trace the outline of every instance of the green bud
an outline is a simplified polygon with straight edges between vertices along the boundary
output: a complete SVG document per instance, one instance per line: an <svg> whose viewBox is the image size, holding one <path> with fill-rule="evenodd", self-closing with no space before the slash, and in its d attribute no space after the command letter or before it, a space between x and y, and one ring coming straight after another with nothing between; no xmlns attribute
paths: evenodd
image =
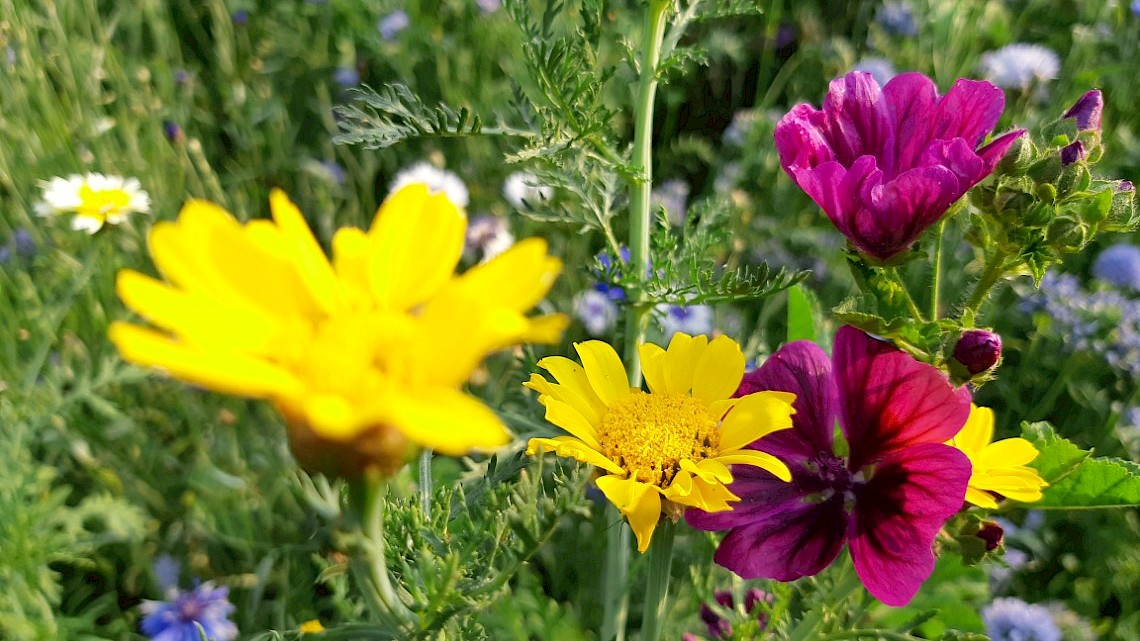
<svg viewBox="0 0 1140 641"><path fill-rule="evenodd" d="M1057 190L1055 186L1049 183L1041 183L1034 186L1034 192L1038 199L1045 202L1054 203L1057 197Z"/></svg>
<svg viewBox="0 0 1140 641"><path fill-rule="evenodd" d="M994 176L1008 176L1024 175L1028 167L1038 155L1035 145L1025 136L1021 136L1014 144L1014 148L1004 156L995 168Z"/></svg>
<svg viewBox="0 0 1140 641"><path fill-rule="evenodd" d="M1113 190L1110 188L1097 192L1085 202L1085 206L1081 213L1081 218L1086 222L1094 225L1107 218L1111 210L1113 202Z"/></svg>
<svg viewBox="0 0 1140 641"><path fill-rule="evenodd" d="M1034 162L1027 168L1025 173L1037 183L1050 183L1056 181L1061 174L1062 167L1059 155L1055 154L1050 154L1039 159Z"/></svg>

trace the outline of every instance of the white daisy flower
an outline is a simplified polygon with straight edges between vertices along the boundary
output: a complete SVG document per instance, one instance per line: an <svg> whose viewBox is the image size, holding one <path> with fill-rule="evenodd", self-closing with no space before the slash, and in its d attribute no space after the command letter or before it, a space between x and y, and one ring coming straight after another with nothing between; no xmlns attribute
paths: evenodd
<svg viewBox="0 0 1140 641"><path fill-rule="evenodd" d="M444 193L453 204L460 208L466 208L469 202L469 193L463 181L454 173L438 168L427 162L420 162L397 173L391 184L389 193L395 193L405 186L418 183L427 185L432 193Z"/></svg>
<svg viewBox="0 0 1140 641"><path fill-rule="evenodd" d="M103 175L98 173L90 173L85 176L73 175L66 178L56 177L40 184L44 189L41 201L34 206L38 216L47 217L65 214L73 214L71 225L73 229L85 231L92 234L102 228L104 224L120 224L132 213L146 213L150 211L150 198L137 179Z"/></svg>
<svg viewBox="0 0 1140 641"><path fill-rule="evenodd" d="M553 196L553 187L539 184L535 175L528 172L516 172L511 174L505 179L502 190L504 198L516 209L532 208L542 202L549 201Z"/></svg>
<svg viewBox="0 0 1140 641"><path fill-rule="evenodd" d="M472 261L479 255L481 262L486 262L510 248L514 243L514 237L511 233L506 219L498 216L482 215L473 218L467 227L464 254Z"/></svg>

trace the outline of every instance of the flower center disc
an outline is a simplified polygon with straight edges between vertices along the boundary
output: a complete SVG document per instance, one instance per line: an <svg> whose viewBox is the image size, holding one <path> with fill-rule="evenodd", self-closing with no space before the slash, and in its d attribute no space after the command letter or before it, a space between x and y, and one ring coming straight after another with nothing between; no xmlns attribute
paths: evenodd
<svg viewBox="0 0 1140 641"><path fill-rule="evenodd" d="M107 215L125 208L130 202L130 195L125 191L121 189L93 190L90 186L84 185L80 188L79 195L81 202L78 210L85 215L92 216Z"/></svg>
<svg viewBox="0 0 1140 641"><path fill-rule="evenodd" d="M718 455L719 433L717 422L705 404L687 395L671 394L650 394L635 392L611 408L602 418L599 436L602 453L627 471L635 480L667 487L680 467L680 460L687 458L696 461Z"/></svg>

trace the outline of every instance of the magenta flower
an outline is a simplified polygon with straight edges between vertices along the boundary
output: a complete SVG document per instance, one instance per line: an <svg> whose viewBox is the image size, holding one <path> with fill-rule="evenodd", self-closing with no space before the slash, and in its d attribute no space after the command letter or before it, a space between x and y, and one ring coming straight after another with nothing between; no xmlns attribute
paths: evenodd
<svg viewBox="0 0 1140 641"><path fill-rule="evenodd" d="M787 581L817 574L830 564L848 541L856 571L871 594L890 606L907 604L934 568L933 540L946 521L961 508L971 472L969 458L944 442L956 435L969 416L971 399L966 388L954 388L941 371L851 327L840 328L830 360L814 342L798 341L785 345L759 369L746 375L739 393L775 389L796 394L794 428L762 438L763 449L782 459L792 471L792 482L785 483L764 471L735 467L729 490L742 498L730 511L712 514L690 509L685 517L693 527L706 530L730 530L715 553L715 561L745 578L766 578ZM845 459L834 452L833 426L837 417L850 448Z"/></svg>
<svg viewBox="0 0 1140 641"><path fill-rule="evenodd" d="M892 78L882 90L869 73L853 72L831 82L822 111L808 104L798 104L779 121L774 134L781 164L795 182L814 200L859 251L884 261L908 249L923 231L938 220L967 190L988 176L1024 129L1006 133L979 150L978 146L995 127L1004 108L1004 92L989 82L959 79L945 96L939 97L933 81L919 73L905 73Z"/></svg>

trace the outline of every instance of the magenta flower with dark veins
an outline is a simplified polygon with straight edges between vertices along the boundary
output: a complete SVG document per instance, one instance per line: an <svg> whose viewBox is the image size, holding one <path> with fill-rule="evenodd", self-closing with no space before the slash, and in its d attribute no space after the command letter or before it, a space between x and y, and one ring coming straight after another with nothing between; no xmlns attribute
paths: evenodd
<svg viewBox="0 0 1140 641"><path fill-rule="evenodd" d="M817 574L829 565L848 542L857 574L872 595L890 606L906 605L934 568L933 541L945 522L961 508L971 473L969 458L944 442L955 436L969 417L971 398L966 388L954 388L941 371L851 327L842 327L836 337L833 357L829 359L818 345L804 340L786 344L758 369L745 375L739 394L773 389L796 394L793 428L769 435L752 445L779 457L791 469L792 481L786 484L765 471L735 465L729 490L741 498L731 511L716 513L688 510L685 518L694 527L706 530L730 530L715 553L715 561L743 577L788 581ZM832 431L836 418L846 438L849 455L837 455Z"/></svg>
<svg viewBox="0 0 1140 641"><path fill-rule="evenodd" d="M923 231L939 220L966 191L988 176L1024 130L1011 131L978 148L997 123L1004 108L1004 91L989 82L959 79L945 96L939 96L932 80L916 72L895 76L881 89L869 73L853 72L831 82L822 111L808 104L798 104L779 121L774 134L781 164L794 181L818 204L858 251L883 261L908 250Z"/></svg>

